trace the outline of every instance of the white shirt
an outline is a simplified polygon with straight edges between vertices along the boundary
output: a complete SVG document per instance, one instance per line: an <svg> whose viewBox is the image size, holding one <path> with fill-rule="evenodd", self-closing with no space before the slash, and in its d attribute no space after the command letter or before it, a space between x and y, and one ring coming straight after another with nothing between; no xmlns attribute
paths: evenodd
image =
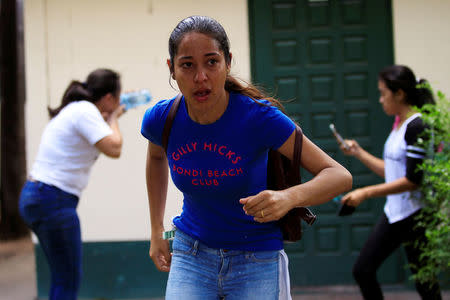
<svg viewBox="0 0 450 300"><path fill-rule="evenodd" d="M399 128L392 130L384 146L384 155L383 155L385 167L385 179L386 183L391 182L405 176L406 172L407 144L405 140L405 134L408 124L416 118L420 116L420 114L416 113L405 121ZM407 191L402 193L392 194L387 196L387 200L384 207L384 211L388 219L391 224L402 220L411 215L422 207L420 200L421 194L419 190Z"/></svg>
<svg viewBox="0 0 450 300"><path fill-rule="evenodd" d="M112 134L112 130L104 120L99 110L93 103L86 101L77 101L69 104L60 111L47 125L43 133L38 153L30 173L31 177L36 180L55 186L67 192L80 196L81 192L87 184L91 168L100 153L94 144L108 135Z"/></svg>

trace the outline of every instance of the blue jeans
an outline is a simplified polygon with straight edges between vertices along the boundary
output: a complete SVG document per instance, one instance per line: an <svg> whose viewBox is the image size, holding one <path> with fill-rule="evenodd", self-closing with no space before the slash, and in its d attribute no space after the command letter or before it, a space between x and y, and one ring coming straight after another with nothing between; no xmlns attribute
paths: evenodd
<svg viewBox="0 0 450 300"><path fill-rule="evenodd" d="M23 219L36 235L48 261L51 274L51 287L49 295L49 300L76 300L81 278L81 238L80 225L76 209L78 202L78 197L55 187L41 182L27 181L22 190L19 202L19 210Z"/></svg>
<svg viewBox="0 0 450 300"><path fill-rule="evenodd" d="M279 259L279 251L247 251L216 249L210 248L177 229L173 245L173 254L166 292L166 300L175 300L182 299L187 300L202 299L251 300L268 300L278 299L279 293L279 271L278 267Z"/></svg>
<svg viewBox="0 0 450 300"><path fill-rule="evenodd" d="M419 211L400 221L390 224L384 212L379 219L368 239L365 243L353 267L353 275L359 286L364 299L383 299L383 295L382 290L376 276L378 269L387 258L398 248L399 248L403 243L412 274L417 274L419 268L423 266L426 262L427 257L421 259L422 250L413 243L416 241L424 242L426 238L424 229L420 227L416 227L417 223L416 218L420 211ZM416 288L422 299L433 300L438 300L442 299L439 284L437 280L430 280L424 282L416 281Z"/></svg>

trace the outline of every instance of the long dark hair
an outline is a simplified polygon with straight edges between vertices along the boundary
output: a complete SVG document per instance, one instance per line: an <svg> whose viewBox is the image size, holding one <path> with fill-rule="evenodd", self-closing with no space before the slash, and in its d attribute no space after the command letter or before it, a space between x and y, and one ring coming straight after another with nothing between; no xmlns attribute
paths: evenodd
<svg viewBox="0 0 450 300"><path fill-rule="evenodd" d="M96 69L89 74L85 82L81 82L76 80L71 81L71 82L64 92L60 106L53 109L48 106L48 111L51 118L55 117L65 106L72 102L84 100L95 103L108 93L118 96L121 90L120 75L112 70L106 69Z"/></svg>
<svg viewBox="0 0 450 300"><path fill-rule="evenodd" d="M184 36L189 33L194 32L204 34L218 42L219 48L224 54L226 64L231 65L230 46L228 37L222 25L214 19L206 16L190 16L179 22L172 32L169 39L169 51L171 66L170 71L172 75L174 71L174 59L177 54L179 45ZM240 93L253 99L254 100L261 99L265 99L275 106L282 108L282 106L279 101L267 95L262 89L238 79L229 74L228 73L225 84L225 90L229 92L235 92Z"/></svg>
<svg viewBox="0 0 450 300"><path fill-rule="evenodd" d="M409 67L402 65L392 65L384 68L379 74L379 79L383 81L390 90L395 93L399 90L403 90L406 96L405 100L407 104L421 108L425 104L430 103L434 104L435 102L432 94L428 88L425 87L417 86L428 82L424 79L417 80L413 72Z"/></svg>

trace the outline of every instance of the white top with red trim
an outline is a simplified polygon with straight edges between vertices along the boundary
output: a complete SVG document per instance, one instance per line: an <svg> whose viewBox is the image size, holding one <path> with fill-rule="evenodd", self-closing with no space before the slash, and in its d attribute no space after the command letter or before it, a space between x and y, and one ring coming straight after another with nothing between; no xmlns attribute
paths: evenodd
<svg viewBox="0 0 450 300"><path fill-rule="evenodd" d="M419 134L425 130L420 118L420 114L416 113L407 119L399 128L392 130L384 146L385 180L388 183L403 177L419 185L421 178L421 174L417 170L417 165L420 164L425 156L425 150L415 145ZM390 223L394 223L402 220L414 213L422 207L420 200L421 194L419 190L417 190L388 195L387 200L384 207L384 211Z"/></svg>

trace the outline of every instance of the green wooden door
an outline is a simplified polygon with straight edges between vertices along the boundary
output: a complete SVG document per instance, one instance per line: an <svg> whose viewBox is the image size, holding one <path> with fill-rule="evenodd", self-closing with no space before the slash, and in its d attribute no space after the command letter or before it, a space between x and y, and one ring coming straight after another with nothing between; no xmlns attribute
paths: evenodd
<svg viewBox="0 0 450 300"><path fill-rule="evenodd" d="M264 86L284 101L288 114L298 121L307 136L353 173L354 188L383 181L356 160L342 155L329 129L329 124L334 123L343 136L355 138L365 149L380 157L383 145L393 121L385 116L378 102L377 75L381 68L393 62L392 47L391 3L386 0L249 0L249 8L253 81ZM353 283L351 269L357 255L382 210L384 199L372 199L361 205L352 217L336 217L337 204L331 202L312 209L318 214L318 220L313 227L305 228L303 241L285 246L290 258L291 282L295 285ZM403 256L398 252L381 267L379 277L381 282L390 283L403 281L405 277Z"/></svg>

